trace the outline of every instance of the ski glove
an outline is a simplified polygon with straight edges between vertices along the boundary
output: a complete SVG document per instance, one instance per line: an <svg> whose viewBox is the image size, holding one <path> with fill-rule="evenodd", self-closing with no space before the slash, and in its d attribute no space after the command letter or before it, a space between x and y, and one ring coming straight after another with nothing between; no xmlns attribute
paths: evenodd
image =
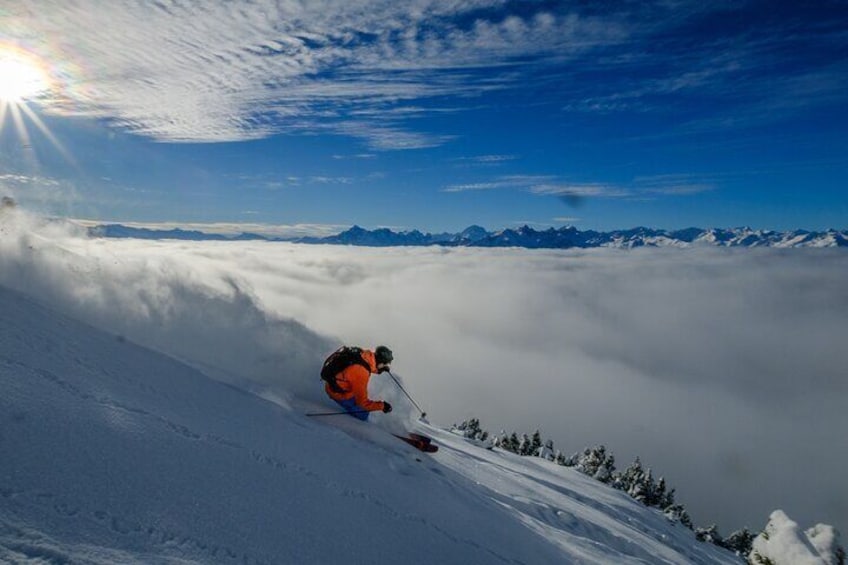
<svg viewBox="0 0 848 565"><path fill-rule="evenodd" d="M383 413L388 413L392 411L392 407L391 404L385 401L383 403L383 407L382 409Z"/></svg>

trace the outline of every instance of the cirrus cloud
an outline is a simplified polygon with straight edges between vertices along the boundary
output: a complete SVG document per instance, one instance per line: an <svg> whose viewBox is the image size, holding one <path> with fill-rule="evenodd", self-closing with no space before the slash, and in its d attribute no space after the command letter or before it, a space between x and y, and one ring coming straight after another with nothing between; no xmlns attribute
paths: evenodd
<svg viewBox="0 0 848 565"><path fill-rule="evenodd" d="M46 1L10 6L0 12L0 26L47 61L64 88L41 100L46 108L58 113L103 118L120 127L162 141L227 141L259 138L290 129L300 121L332 128L338 123L339 133L364 137L377 149L418 148L444 143L444 138L406 132L388 116L366 126L348 118L356 111L380 111L398 101L412 101L441 96L463 96L514 86L518 76L482 77L474 70L513 66L520 57L562 58L620 38L624 32L593 17L582 17L570 11L547 12L539 8L515 13L502 0L477 0L463 3L420 0L400 4L386 0L366 1L181 3L142 3L120 0L106 4L83 0L60 2Z"/></svg>

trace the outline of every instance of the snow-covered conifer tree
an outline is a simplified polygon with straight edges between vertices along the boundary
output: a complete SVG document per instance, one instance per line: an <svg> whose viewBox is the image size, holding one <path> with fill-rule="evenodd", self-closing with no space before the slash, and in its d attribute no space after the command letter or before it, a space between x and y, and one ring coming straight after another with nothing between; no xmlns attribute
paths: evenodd
<svg viewBox="0 0 848 565"><path fill-rule="evenodd" d="M675 504L675 495L676 489L672 488L668 489L665 479L661 477L659 482L658 489L657 503L654 505L663 510Z"/></svg>
<svg viewBox="0 0 848 565"><path fill-rule="evenodd" d="M617 478L614 482L615 486L626 492L633 498L643 503L646 496L646 487L645 482L646 474L642 466L640 458L637 456L633 463L621 474Z"/></svg>
<svg viewBox="0 0 848 565"><path fill-rule="evenodd" d="M549 461L554 461L555 458L554 445L552 440L547 440L542 448L541 448L538 456Z"/></svg>
<svg viewBox="0 0 848 565"><path fill-rule="evenodd" d="M586 447L582 454L575 454L572 458L576 459L575 465L577 470L602 482L608 483L612 480L614 471L614 458L611 454L607 454L605 446L600 445L590 449Z"/></svg>
<svg viewBox="0 0 848 565"><path fill-rule="evenodd" d="M703 542L712 543L716 545L722 545L723 540L718 531L716 525L713 524L705 528L696 528L695 531L696 539Z"/></svg>
<svg viewBox="0 0 848 565"><path fill-rule="evenodd" d="M542 441L540 431L537 429L533 434L531 439L530 448L530 456L539 456L542 448Z"/></svg>
<svg viewBox="0 0 848 565"><path fill-rule="evenodd" d="M643 485L644 499L641 501L648 506L656 506L657 496L656 497L657 485L653 477L652 470L649 468L646 473L643 480Z"/></svg>
<svg viewBox="0 0 848 565"><path fill-rule="evenodd" d="M682 505L678 504L674 504L664 509L664 514L671 522L679 522L689 529L693 529L694 526L688 513Z"/></svg>
<svg viewBox="0 0 848 565"><path fill-rule="evenodd" d="M521 443L516 432L512 432L509 438L509 445L508 450L514 453L520 453L520 447Z"/></svg>
<svg viewBox="0 0 848 565"><path fill-rule="evenodd" d="M610 483L615 475L615 460L612 453L608 453L602 462L601 466L595 474L595 478L605 483Z"/></svg>
<svg viewBox="0 0 848 565"><path fill-rule="evenodd" d="M471 418L462 422L461 424L453 426L451 431L458 433L469 439L484 442L490 437L489 432L481 428L479 419L475 418ZM499 437L492 442L494 446L501 446L503 439ZM505 437L503 430L501 434Z"/></svg>
<svg viewBox="0 0 848 565"><path fill-rule="evenodd" d="M565 455L561 450L557 450L555 456L554 461L559 465L563 466L567 466L568 459Z"/></svg>
<svg viewBox="0 0 848 565"><path fill-rule="evenodd" d="M739 556L746 557L750 554L753 541L756 536L746 528L731 533L724 541L723 546L724 547L734 552Z"/></svg>
<svg viewBox="0 0 848 565"><path fill-rule="evenodd" d="M660 477L654 486L648 503L649 506L654 506L663 509L666 505L664 504L667 493L667 486L664 477Z"/></svg>

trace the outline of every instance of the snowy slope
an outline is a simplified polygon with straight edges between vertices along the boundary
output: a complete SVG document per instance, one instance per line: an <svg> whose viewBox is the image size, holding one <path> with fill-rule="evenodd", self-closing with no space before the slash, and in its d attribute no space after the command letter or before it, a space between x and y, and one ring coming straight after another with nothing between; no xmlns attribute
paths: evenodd
<svg viewBox="0 0 848 565"><path fill-rule="evenodd" d="M0 287L0 516L0 562L27 563L463 563L738 563L738 558L711 545L696 542L691 532L625 496L571 470L542 461L481 449L448 432L420 424L443 448L433 456L422 456L380 429L395 413L368 425L349 420L304 418L302 405L283 406L211 379L185 364L54 312L9 289Z"/></svg>

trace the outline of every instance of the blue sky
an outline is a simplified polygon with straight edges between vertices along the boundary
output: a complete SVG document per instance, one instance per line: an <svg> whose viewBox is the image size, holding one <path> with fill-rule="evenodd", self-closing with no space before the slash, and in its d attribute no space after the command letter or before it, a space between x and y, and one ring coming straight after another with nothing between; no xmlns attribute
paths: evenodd
<svg viewBox="0 0 848 565"><path fill-rule="evenodd" d="M44 80L18 98L6 92L0 141L0 191L43 213L100 221L191 224L232 223L293 226L320 234L352 225L455 232L473 223L494 229L526 224L539 228L572 224L581 229L716 227L747 226L770 229L848 228L848 5L844 2L574 2L473 0L214 2L37 2L22 4L0 0L0 86L22 80L17 68L36 68Z"/></svg>

